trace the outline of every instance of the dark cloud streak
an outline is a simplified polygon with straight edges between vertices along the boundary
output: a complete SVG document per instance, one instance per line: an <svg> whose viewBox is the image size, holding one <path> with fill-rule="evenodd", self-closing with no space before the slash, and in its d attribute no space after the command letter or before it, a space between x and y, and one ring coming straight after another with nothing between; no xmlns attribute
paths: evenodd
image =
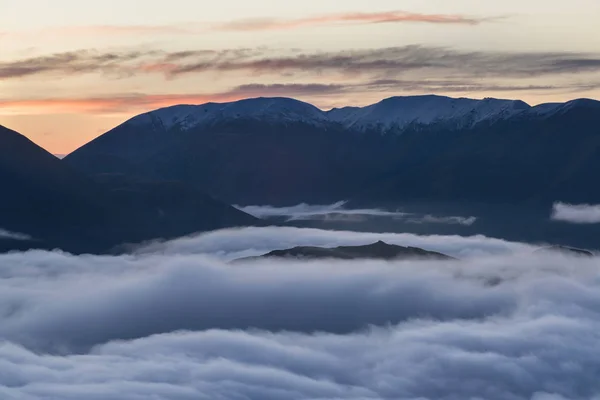
<svg viewBox="0 0 600 400"><path fill-rule="evenodd" d="M270 49L235 49L219 51L202 50L172 52L156 51L104 52L85 50L50 55L0 63L0 79L13 79L45 74L57 74L61 75L93 73L115 74L123 76L145 73L161 73L168 77L176 77L194 73L247 71L258 75L267 74L277 76L293 73L306 73L351 74L392 79L408 72L443 73L454 78L464 77L497 78L525 78L543 75L600 71L600 54L584 53L541 53L466 52L440 47L414 46L375 49L309 53L279 51Z"/></svg>

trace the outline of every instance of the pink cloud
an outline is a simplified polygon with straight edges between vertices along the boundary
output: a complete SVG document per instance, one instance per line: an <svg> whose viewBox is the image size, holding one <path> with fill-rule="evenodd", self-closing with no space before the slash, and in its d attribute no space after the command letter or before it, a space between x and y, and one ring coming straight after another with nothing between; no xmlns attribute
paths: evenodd
<svg viewBox="0 0 600 400"><path fill-rule="evenodd" d="M208 33L215 31L261 31L294 29L314 26L360 24L405 23L455 24L464 25L476 25L490 18L477 18L454 14L427 14L402 11L388 11L386 12L360 12L331 14L293 19L264 18L235 20L227 22L214 24L206 23L187 23L164 25L101 25L79 26L56 27L34 32L0 32L0 37L14 37L48 35L70 36L75 35L98 36L151 35L192 35Z"/></svg>
<svg viewBox="0 0 600 400"><path fill-rule="evenodd" d="M226 23L217 26L218 29L223 30L257 31L268 30L294 29L309 26L313 26L337 24L361 24L415 22L422 23L476 25L485 20L459 15L431 14L412 13L403 11L390 11L388 12L362 13L342 13L286 20L265 18L266 19L257 19L239 20Z"/></svg>

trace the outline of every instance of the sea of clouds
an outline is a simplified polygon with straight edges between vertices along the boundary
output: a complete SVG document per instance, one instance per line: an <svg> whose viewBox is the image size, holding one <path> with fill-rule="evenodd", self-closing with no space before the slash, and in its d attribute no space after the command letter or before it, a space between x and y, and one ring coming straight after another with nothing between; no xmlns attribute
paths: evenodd
<svg viewBox="0 0 600 400"><path fill-rule="evenodd" d="M0 255L0 398L5 399L350 399L520 399L551 400L600 399L600 259L533 252L536 247L484 237L428 236L342 232L292 228L245 228L219 231L166 242L149 243L124 256L76 256L59 252L33 251ZM372 243L377 240L440 251L462 259L449 261L312 261L258 260L231 264L232 259L298 245L338 246Z"/></svg>

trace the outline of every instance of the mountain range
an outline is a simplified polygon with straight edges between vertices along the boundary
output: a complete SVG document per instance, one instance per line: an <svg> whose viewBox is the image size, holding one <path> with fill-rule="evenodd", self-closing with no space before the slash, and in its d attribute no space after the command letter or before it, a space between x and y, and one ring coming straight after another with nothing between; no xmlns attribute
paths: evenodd
<svg viewBox="0 0 600 400"><path fill-rule="evenodd" d="M519 203L547 205L555 201L587 203L600 201L600 187L593 184L595 173L600 167L600 102L584 99L532 107L522 101L489 99L479 100L433 96L392 97L366 107L348 107L324 111L312 105L289 98L257 98L228 103L209 103L202 105L181 105L160 109L134 117L67 156L64 161L85 174L117 173L148 179L180 180L228 203L286 205L304 202L321 203L348 199L367 204L398 201L432 200L452 202Z"/></svg>
<svg viewBox="0 0 600 400"><path fill-rule="evenodd" d="M300 203L327 204L341 200L368 206L415 204L428 214L432 204L442 204L449 213L478 211L477 216L492 215L492 219L479 218L473 233L483 233L520 240L544 240L562 244L591 246L592 228L560 228L548 222L549 206L555 202L600 204L600 188L595 183L596 171L600 170L600 102L584 99L532 107L521 101L491 99L477 100L436 96L392 97L366 107L348 107L323 111L313 105L289 98L255 98L235 102L172 106L135 116L60 160L14 131L0 126L0 177L6 189L0 199L0 232L15 232L19 235L0 235L0 250L58 247L73 252L107 252L119 245L228 227L266 224L228 204L296 205ZM488 211L500 203L503 212Z"/></svg>

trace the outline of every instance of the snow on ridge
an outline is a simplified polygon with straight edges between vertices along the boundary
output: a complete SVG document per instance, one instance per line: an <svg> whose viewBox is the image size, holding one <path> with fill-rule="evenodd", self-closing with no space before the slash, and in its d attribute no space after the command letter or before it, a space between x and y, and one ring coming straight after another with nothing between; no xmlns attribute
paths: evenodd
<svg viewBox="0 0 600 400"><path fill-rule="evenodd" d="M478 100L462 98L453 98L438 96L416 96L412 97L393 97L363 108L347 108L330 110L329 114L331 118L349 127L364 128L371 126L383 127L384 129L401 128L411 124L429 125L438 122L446 121L466 125L471 125L487 120L495 120L508 118L530 108L527 104L521 101L490 99Z"/></svg>
<svg viewBox="0 0 600 400"><path fill-rule="evenodd" d="M534 115L544 117L548 117L559 113L563 113L567 111L576 107L592 107L600 109L600 101L595 100L591 99L582 98L573 100L563 103L548 103L540 104L530 109L530 113Z"/></svg>
<svg viewBox="0 0 600 400"><path fill-rule="evenodd" d="M198 105L178 105L159 109L136 117L130 121L135 122L146 123L154 118L159 120L167 130L175 126L183 129L187 129L225 119L249 118L256 119L263 119L276 121L299 122L312 123L327 122L328 118L324 112L313 105L289 98L271 98L261 97L223 103L209 103Z"/></svg>
<svg viewBox="0 0 600 400"><path fill-rule="evenodd" d="M565 103L553 103L543 104L533 107L519 100L507 100L488 98L481 100L427 95L419 96L391 97L365 107L345 107L324 111L308 103L289 98L277 97L261 97L223 103L208 103L200 105L178 105L159 109L133 118L127 123L152 124L162 129L168 130L174 127L185 130L223 120L234 120L238 118L247 118L273 122L293 123L298 122L315 125L334 123L350 128L364 130L372 128L386 131L405 128L410 125L429 125L437 123L447 123L454 127L471 127L482 122L493 122L519 116L547 117L580 105L596 107L600 106L600 102L587 99L580 99Z"/></svg>
<svg viewBox="0 0 600 400"><path fill-rule="evenodd" d="M530 113L536 115L542 116L549 115L555 113L558 109L564 105L564 103L545 103L533 107L531 108Z"/></svg>

